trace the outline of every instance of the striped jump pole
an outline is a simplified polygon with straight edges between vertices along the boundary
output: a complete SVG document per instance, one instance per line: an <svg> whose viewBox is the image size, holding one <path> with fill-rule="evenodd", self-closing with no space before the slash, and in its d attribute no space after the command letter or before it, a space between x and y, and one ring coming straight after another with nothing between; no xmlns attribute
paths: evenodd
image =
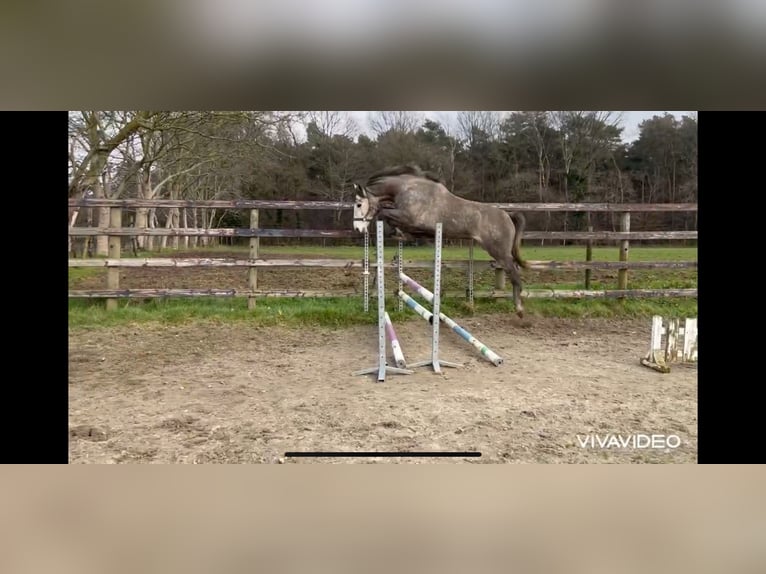
<svg viewBox="0 0 766 574"><path fill-rule="evenodd" d="M385 326L395 361L396 367L404 369L407 365L403 352L400 345L388 312L386 312L384 316L385 322Z"/></svg>
<svg viewBox="0 0 766 574"><path fill-rule="evenodd" d="M404 292L400 290L397 293L398 298L406 304L406 306L412 310L420 316L431 324L433 324L433 314Z"/></svg>
<svg viewBox="0 0 766 574"><path fill-rule="evenodd" d="M376 252L377 262L378 326L378 366L372 367L354 372L353 375L360 375L373 373L377 373L377 382L385 382L385 377L387 372L398 374L414 374L414 371L397 367L391 367L387 365L386 356L386 318L385 303L384 280L384 256L383 258L384 245L383 222L377 220L377 234L376 238L377 244Z"/></svg>
<svg viewBox="0 0 766 574"><path fill-rule="evenodd" d="M496 354L480 341L474 337L467 331L443 313L439 313L440 319L457 334L477 349L481 355L498 367L503 363L503 359ZM434 300L434 295L430 291L402 272L400 272L400 278L409 288L423 297L430 303Z"/></svg>

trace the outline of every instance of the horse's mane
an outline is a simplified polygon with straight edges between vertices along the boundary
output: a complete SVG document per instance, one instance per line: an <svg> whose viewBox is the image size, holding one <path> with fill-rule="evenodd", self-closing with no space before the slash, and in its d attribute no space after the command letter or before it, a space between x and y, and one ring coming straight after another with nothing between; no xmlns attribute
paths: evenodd
<svg viewBox="0 0 766 574"><path fill-rule="evenodd" d="M420 167L414 164L408 164L385 168L371 175L366 182L366 186L371 186L378 182L385 177L391 177L403 175L410 175L427 179L439 183L444 183L434 174L423 171Z"/></svg>

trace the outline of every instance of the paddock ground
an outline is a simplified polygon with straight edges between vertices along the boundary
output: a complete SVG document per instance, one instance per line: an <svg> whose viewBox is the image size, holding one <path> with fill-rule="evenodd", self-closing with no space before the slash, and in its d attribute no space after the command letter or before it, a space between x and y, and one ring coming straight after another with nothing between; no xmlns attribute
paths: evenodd
<svg viewBox="0 0 766 574"><path fill-rule="evenodd" d="M352 376L352 372L377 363L377 326L360 326L335 330L324 328L255 328L244 323L224 324L200 322L172 326L147 324L93 329L69 329L69 460L73 463L503 463L695 463L697 459L697 369L693 366L674 366L670 374L660 374L638 364L649 343L650 319L584 319L534 318L522 321L514 316L477 315L461 323L506 360L499 368L480 358L475 350L443 326L440 357L465 364L438 376L422 366L414 375L389 375L385 383L376 383L373 376ZM602 436L612 433L624 436L635 433L678 435L682 444L675 449L581 448L576 437L591 434ZM375 458L283 459L286 451L331 451L481 451L481 458ZM408 361L424 360L430 353L429 325L415 319L396 326Z"/></svg>

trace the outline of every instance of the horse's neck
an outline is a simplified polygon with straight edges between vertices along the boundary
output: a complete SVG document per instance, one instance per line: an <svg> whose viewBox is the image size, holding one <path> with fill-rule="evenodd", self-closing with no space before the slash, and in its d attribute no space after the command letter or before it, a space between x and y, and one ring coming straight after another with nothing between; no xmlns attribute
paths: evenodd
<svg viewBox="0 0 766 574"><path fill-rule="evenodd" d="M393 180L383 180L378 183L368 188L368 192L380 200L394 200L396 197L403 189L401 182Z"/></svg>

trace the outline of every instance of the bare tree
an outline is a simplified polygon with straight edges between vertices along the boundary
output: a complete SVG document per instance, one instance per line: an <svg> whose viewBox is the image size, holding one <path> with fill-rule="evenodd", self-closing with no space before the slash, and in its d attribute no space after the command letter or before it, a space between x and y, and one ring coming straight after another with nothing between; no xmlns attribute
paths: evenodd
<svg viewBox="0 0 766 574"><path fill-rule="evenodd" d="M569 201L568 179L572 171L573 165L579 164L583 167L590 166L598 153L603 151L613 138L615 133L619 134L622 115L611 111L558 111L549 113L550 122L558 131L564 165L565 181L565 198Z"/></svg>
<svg viewBox="0 0 766 574"><path fill-rule="evenodd" d="M111 112L83 111L78 114L70 115L69 129L74 141L79 143L82 147L79 151L79 158L69 157L73 163L70 170L69 196L76 195L84 189L91 190L96 198L106 198L108 194L104 186L103 175L108 166L109 158L115 149L149 123L154 113L146 111L132 112ZM108 255L108 237L99 235L96 239L96 255ZM98 226L107 226L109 217L109 208L99 208L98 213Z"/></svg>
<svg viewBox="0 0 766 574"><path fill-rule="evenodd" d="M495 201L499 186L499 180L498 173L492 168L497 167L496 163L497 157L492 155L499 137L501 113L488 111L460 111L457 116L458 137L465 147L473 179L469 193L477 194L476 198L483 202L490 198Z"/></svg>
<svg viewBox="0 0 766 574"><path fill-rule="evenodd" d="M314 192L330 200L343 202L353 199L352 181L360 176L363 168L358 152L355 148L354 138L358 131L358 124L345 112L310 112L307 117L308 123L307 128L308 148L307 165L311 178L311 185ZM334 212L334 223L339 223L343 213L340 209Z"/></svg>
<svg viewBox="0 0 766 574"><path fill-rule="evenodd" d="M551 175L551 164L549 156L549 146L551 127L549 123L547 113L543 111L528 111L511 115L519 118L521 125L521 133L534 151L537 163L538 202L545 202ZM546 210L546 231L550 229L551 213ZM541 238L541 245L544 245L545 240Z"/></svg>
<svg viewBox="0 0 766 574"><path fill-rule="evenodd" d="M491 139L496 139L499 134L499 129L502 116L501 112L493 111L460 111L457 116L457 133L459 138L470 145L472 144L477 132L483 132Z"/></svg>
<svg viewBox="0 0 766 574"><path fill-rule="evenodd" d="M410 133L415 132L422 123L424 119L423 115L419 112L405 111L376 111L369 114L368 119L368 123L376 135L380 136L388 132Z"/></svg>
<svg viewBox="0 0 766 574"><path fill-rule="evenodd" d="M550 178L550 161L548 155L548 136L550 129L546 112L540 111L522 112L523 124L522 132L531 146L535 151L538 166L538 198L540 202L544 201L545 196Z"/></svg>
<svg viewBox="0 0 766 574"><path fill-rule="evenodd" d="M550 113L550 122L557 129L562 153L564 172L563 181L565 200L579 202L588 196L595 163L598 158L609 156L619 139L619 135L622 130L620 126L622 118L621 114L608 111L559 111ZM564 230L567 229L568 213L564 213Z"/></svg>
<svg viewBox="0 0 766 574"><path fill-rule="evenodd" d="M438 114L437 116L448 142L446 151L448 156L447 177L447 181L448 187L451 191L455 192L455 180L456 158L460 143L458 139L458 126L456 117L451 117L446 114Z"/></svg>
<svg viewBox="0 0 766 574"><path fill-rule="evenodd" d="M312 111L307 114L307 120L314 123L319 131L329 137L336 135L344 136L354 140L360 132L360 127L351 115L345 111Z"/></svg>

